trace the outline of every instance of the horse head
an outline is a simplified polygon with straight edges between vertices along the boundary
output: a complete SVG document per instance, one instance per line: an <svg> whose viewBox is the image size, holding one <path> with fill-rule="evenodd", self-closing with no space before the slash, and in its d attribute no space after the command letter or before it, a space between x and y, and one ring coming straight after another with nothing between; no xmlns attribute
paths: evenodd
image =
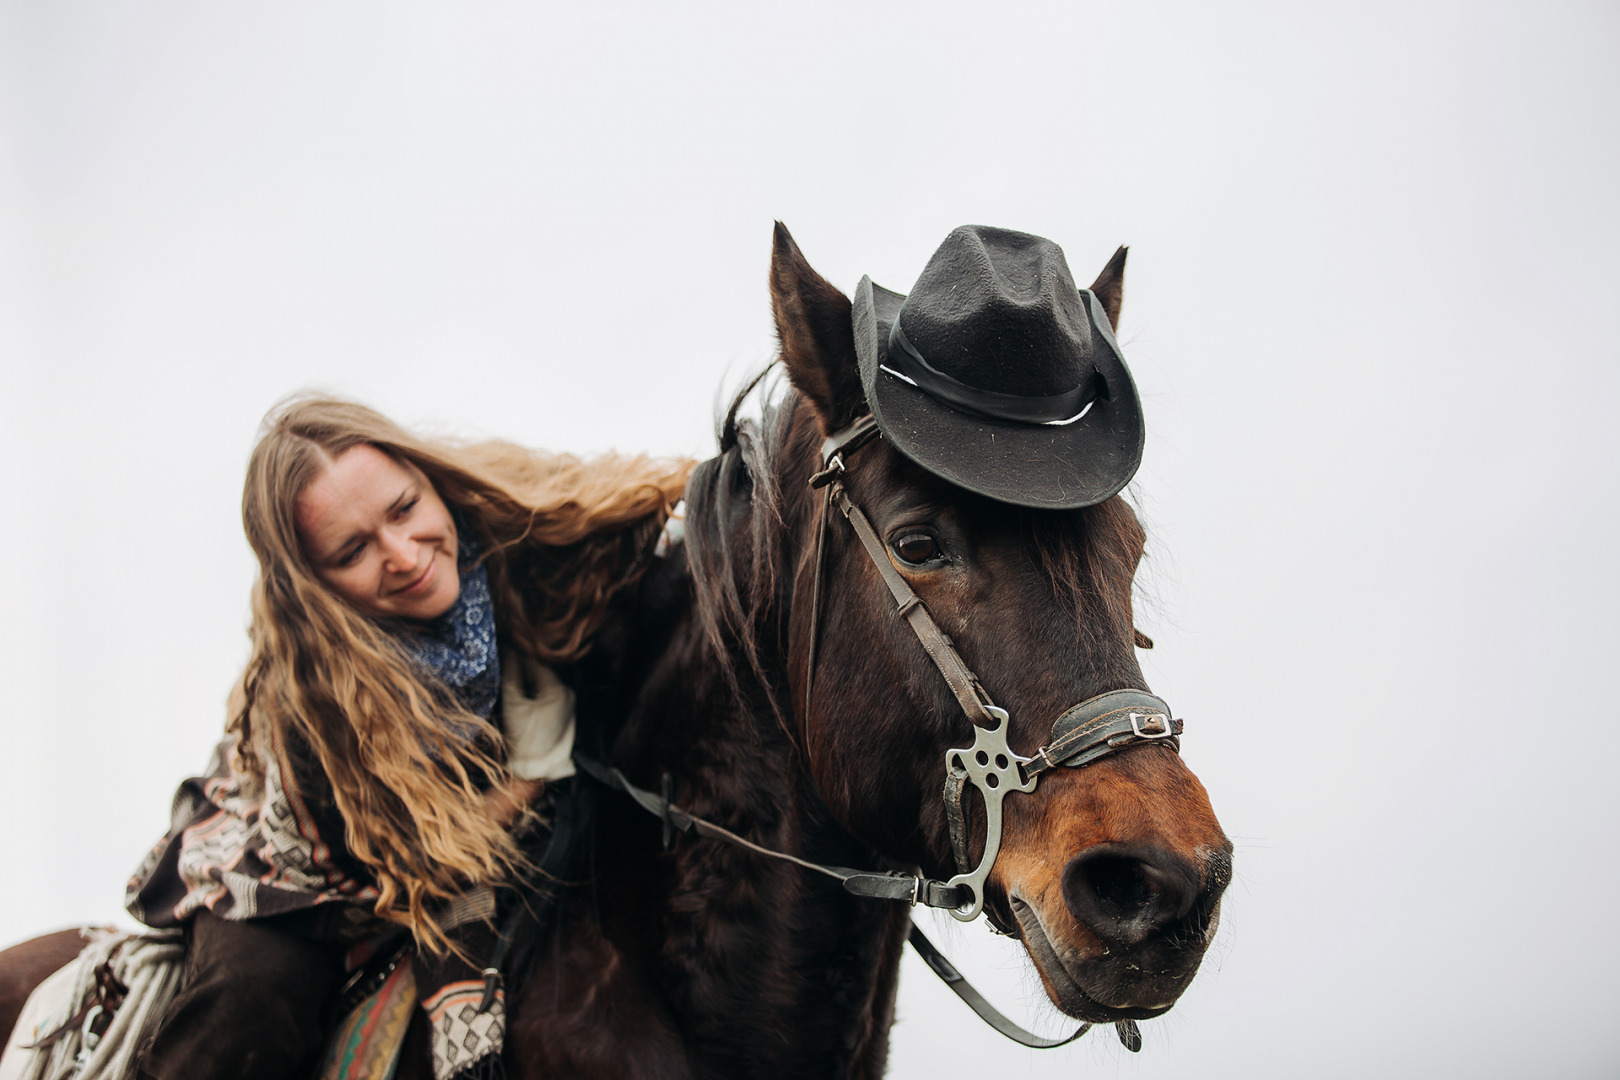
<svg viewBox="0 0 1620 1080"><path fill-rule="evenodd" d="M815 787L841 826L887 858L944 879L956 872L942 789L948 754L973 742L974 726L907 624L859 539L805 482L823 466L818 445L866 412L851 324L851 301L813 270L784 227L777 225L770 284L783 364L796 393L777 420L775 516L783 523L778 569L788 725ZM1203 787L1168 740L1142 742L1078 768L1052 767L1033 790L1005 797L1000 844L981 897L991 921L1023 940L1051 1000L1068 1015L1099 1022L1154 1017L1169 1009L1189 984L1215 931L1222 892L1230 879L1231 851ZM890 565L904 578L973 673L1008 715L1005 739L1013 752L1028 758L1051 739L1054 721L1070 707L1110 691L1147 689L1134 649L1149 643L1133 629L1132 586L1145 538L1132 508L1119 496L1076 510L1027 510L973 495L938 478L879 437L854 453L840 482L868 518ZM1091 288L1114 325L1118 323L1124 260L1122 248ZM963 805L972 866L978 864L987 843L985 803L971 787Z"/></svg>

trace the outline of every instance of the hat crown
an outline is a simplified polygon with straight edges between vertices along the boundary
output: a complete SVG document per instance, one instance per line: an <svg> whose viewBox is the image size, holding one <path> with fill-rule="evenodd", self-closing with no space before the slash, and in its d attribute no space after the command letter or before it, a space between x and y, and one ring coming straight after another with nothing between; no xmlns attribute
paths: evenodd
<svg viewBox="0 0 1620 1080"><path fill-rule="evenodd" d="M1044 396L1069 393L1093 375L1094 334L1089 313L1070 272L1060 246L1044 238L1007 229L965 225L954 230L932 256L900 310L898 322L907 339L930 367L968 386L1004 394Z"/></svg>
<svg viewBox="0 0 1620 1080"><path fill-rule="evenodd" d="M932 474L967 490L1009 504L1048 509L1071 509L1098 504L1122 490L1141 462L1144 436L1139 398L1099 296L1076 288L1060 248L1048 240L1008 230L969 226L955 230L934 254L909 297L883 288L862 277L852 298L851 321L863 393L886 443ZM1110 266L1116 273L1123 262L1123 248Z"/></svg>

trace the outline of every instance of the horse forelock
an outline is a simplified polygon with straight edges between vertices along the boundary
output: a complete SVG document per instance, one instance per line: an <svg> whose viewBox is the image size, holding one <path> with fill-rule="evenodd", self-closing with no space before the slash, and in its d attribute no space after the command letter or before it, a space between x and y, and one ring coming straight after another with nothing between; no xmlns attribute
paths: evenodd
<svg viewBox="0 0 1620 1080"><path fill-rule="evenodd" d="M1079 642L1099 647L1111 641L1130 640L1133 634L1132 583L1144 550L1145 533L1130 505L1117 495L1100 504L1072 511L1027 511L1024 519L1032 550L1065 615L1073 624Z"/></svg>

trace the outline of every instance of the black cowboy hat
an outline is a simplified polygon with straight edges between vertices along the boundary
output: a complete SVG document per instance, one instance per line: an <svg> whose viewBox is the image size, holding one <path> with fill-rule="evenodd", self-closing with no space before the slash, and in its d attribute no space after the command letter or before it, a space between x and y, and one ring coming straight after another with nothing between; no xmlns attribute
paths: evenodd
<svg viewBox="0 0 1620 1080"><path fill-rule="evenodd" d="M1098 296L1075 286L1061 248L1048 239L1003 229L964 225L951 233L929 261L909 295L894 294L863 277L853 298L854 337L865 397L884 438L922 467L958 486L1003 502L1039 508L1077 508L1102 502L1122 489L1140 465L1145 435L1137 392Z"/></svg>

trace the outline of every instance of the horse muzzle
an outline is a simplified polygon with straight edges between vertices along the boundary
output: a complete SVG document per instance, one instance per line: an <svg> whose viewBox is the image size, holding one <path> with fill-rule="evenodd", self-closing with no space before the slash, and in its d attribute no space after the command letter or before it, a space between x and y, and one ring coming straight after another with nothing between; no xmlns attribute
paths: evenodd
<svg viewBox="0 0 1620 1080"><path fill-rule="evenodd" d="M1012 914L1051 999L1064 1013L1093 1022L1148 1019L1168 1010L1190 983L1216 930L1221 896L1230 877L1230 854L1217 849L1198 862L1153 845L1098 844L1081 852L1064 865L1057 888L1042 890L1039 898L1024 896L1016 885L1007 890Z"/></svg>

